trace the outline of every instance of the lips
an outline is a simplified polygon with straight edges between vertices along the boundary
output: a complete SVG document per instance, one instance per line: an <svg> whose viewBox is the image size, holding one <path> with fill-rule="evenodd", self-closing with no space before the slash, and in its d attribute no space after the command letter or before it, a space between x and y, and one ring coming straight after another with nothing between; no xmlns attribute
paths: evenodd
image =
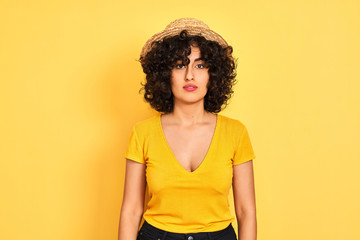
<svg viewBox="0 0 360 240"><path fill-rule="evenodd" d="M192 84L188 84L183 87L186 91L195 91L197 88L197 86Z"/></svg>

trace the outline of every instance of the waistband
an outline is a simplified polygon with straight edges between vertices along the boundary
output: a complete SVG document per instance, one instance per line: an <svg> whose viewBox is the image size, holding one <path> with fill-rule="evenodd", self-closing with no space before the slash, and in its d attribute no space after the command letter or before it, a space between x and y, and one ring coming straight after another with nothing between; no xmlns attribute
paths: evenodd
<svg viewBox="0 0 360 240"><path fill-rule="evenodd" d="M162 240L166 238L167 237L175 239L184 240L201 240L208 239L210 240L219 238L227 233L233 227L231 223L224 229L218 231L208 232L186 233L178 233L166 231L155 227L150 224L145 220L138 234L142 235L142 234L146 235L155 236L158 240Z"/></svg>

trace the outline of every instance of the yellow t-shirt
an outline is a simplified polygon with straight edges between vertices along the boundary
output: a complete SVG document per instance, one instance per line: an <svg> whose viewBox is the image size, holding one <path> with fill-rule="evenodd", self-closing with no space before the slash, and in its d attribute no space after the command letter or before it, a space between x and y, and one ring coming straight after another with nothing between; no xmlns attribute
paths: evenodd
<svg viewBox="0 0 360 240"><path fill-rule="evenodd" d="M240 164L255 158L253 150L246 127L240 121L218 114L214 134L208 151L200 166L192 172L187 171L176 159L166 139L161 124L160 113L152 117L135 124L132 131L125 158L133 160L146 165L146 179L149 189L149 202L143 216L148 223L160 229L171 232L186 233L217 231L226 228L234 219L230 212L228 198L233 176L233 165Z"/></svg>

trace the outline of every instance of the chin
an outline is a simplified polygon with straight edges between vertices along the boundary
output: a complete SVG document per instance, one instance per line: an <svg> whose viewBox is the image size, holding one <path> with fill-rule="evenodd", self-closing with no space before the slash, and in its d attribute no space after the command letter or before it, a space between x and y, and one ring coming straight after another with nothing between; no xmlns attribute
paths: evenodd
<svg viewBox="0 0 360 240"><path fill-rule="evenodd" d="M195 104L200 102L204 102L204 98L184 98L182 99L177 99L176 101L180 103L180 102L182 103L191 104Z"/></svg>

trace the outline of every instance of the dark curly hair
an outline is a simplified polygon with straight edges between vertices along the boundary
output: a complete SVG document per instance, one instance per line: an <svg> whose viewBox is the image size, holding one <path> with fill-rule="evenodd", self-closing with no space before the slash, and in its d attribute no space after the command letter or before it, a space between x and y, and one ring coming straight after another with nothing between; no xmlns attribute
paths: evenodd
<svg viewBox="0 0 360 240"><path fill-rule="evenodd" d="M145 57L140 57L139 60L146 75L146 83L141 83L142 86L138 93L144 92L144 100L150 103L151 107L160 112L169 113L173 111L174 103L174 97L171 88L171 73L176 63L180 60L185 65L189 64L188 56L192 53L190 46L194 46L199 47L202 59L208 69L209 77L208 89L204 99L204 109L209 112L218 113L226 107L233 93L232 87L236 82L236 65L232 55L233 49L230 45L224 48L217 42L205 39L203 36L195 35L190 35L184 30L178 35L170 37L166 37L159 41L154 41L151 46L151 50L147 53Z"/></svg>

